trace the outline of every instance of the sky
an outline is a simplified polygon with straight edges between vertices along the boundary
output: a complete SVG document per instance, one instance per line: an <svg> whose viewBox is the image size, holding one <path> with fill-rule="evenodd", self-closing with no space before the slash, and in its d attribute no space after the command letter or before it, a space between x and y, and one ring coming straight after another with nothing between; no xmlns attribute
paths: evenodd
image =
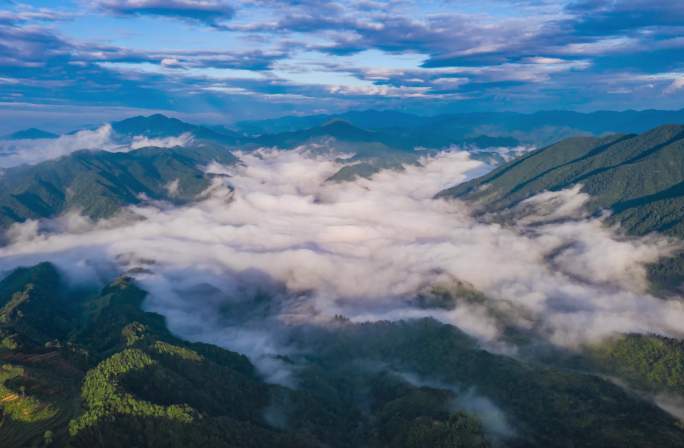
<svg viewBox="0 0 684 448"><path fill-rule="evenodd" d="M328 1L304 0L100 0L24 1L0 0L0 119L5 127L39 126L58 131L140 113L165 112L197 122L222 123L295 114L331 113L352 109L394 109L423 114L500 110L528 112L539 110L570 110L679 109L684 107L684 2L677 0L450 0L403 1L349 0Z"/></svg>

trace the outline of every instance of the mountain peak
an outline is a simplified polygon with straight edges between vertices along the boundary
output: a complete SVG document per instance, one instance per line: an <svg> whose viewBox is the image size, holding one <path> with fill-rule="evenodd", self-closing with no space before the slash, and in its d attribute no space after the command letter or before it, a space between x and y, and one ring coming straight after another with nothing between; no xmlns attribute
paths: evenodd
<svg viewBox="0 0 684 448"><path fill-rule="evenodd" d="M157 137L174 136L194 130L196 126L182 121L176 118L166 116L160 113L147 116L136 116L112 123L112 127L116 133L127 135L144 135L152 137Z"/></svg>
<svg viewBox="0 0 684 448"><path fill-rule="evenodd" d="M58 135L53 133L36 128L27 128L29 129L20 130L5 136L4 139L16 140L33 139L49 139L58 137Z"/></svg>
<svg viewBox="0 0 684 448"><path fill-rule="evenodd" d="M374 134L373 132L360 128L345 120L337 118L328 121L317 128L314 128L316 133L327 135L334 137L351 138L363 138Z"/></svg>

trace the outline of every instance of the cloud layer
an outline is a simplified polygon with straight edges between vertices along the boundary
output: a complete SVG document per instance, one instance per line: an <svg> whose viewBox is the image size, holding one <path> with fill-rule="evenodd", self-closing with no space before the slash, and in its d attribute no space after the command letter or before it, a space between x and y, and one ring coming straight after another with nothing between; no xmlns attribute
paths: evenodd
<svg viewBox="0 0 684 448"><path fill-rule="evenodd" d="M109 123L92 130L81 130L71 134L65 134L53 139L0 140L0 168L8 168L25 164L30 165L64 156L79 150L93 150L115 152L124 152L150 146L162 148L167 148L186 145L191 142L193 138L189 132L176 136L161 138L150 138L143 136L124 137L116 135Z"/></svg>
<svg viewBox="0 0 684 448"><path fill-rule="evenodd" d="M326 324L337 314L355 321L393 320L429 316L457 326L493 348L508 350L504 335L513 328L568 348L619 332L654 333L673 336L684 336L684 304L679 299L663 300L647 294L644 265L672 252L672 242L656 237L626 240L581 211L586 196L577 189L544 195L524 203L516 226L476 222L465 203L432 199L440 190L490 169L464 152L450 151L422 159L421 165L382 171L370 178L343 183L324 182L345 163L326 151L308 147L290 151L261 150L240 155L244 164L227 168L215 164L207 169L221 175L206 199L192 206L178 208L157 204L129 209L128 217L97 223L63 218L56 232L40 235L34 222L18 225L9 233L14 242L0 250L0 269L47 260L55 261L76 282L93 282L135 268L140 282L151 294L145 306L167 317L171 330L188 338L216 343L250 355L265 369L281 376L270 355L294 349L283 344L279 335L293 325ZM453 306L432 306L424 299L449 290ZM464 290L478 290L488 298L483 301L469 300Z"/></svg>

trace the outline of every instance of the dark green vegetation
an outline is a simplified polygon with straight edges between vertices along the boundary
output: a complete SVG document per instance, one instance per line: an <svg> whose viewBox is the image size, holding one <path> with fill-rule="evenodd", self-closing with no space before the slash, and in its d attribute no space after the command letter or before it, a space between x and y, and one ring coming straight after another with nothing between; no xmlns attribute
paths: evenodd
<svg viewBox="0 0 684 448"><path fill-rule="evenodd" d="M591 196L588 206L590 212L599 213L602 209L611 211L610 223L619 223L623 230L632 235L644 235L655 231L684 240L684 126L667 125L659 127L643 134L610 135L602 138L584 137L571 138L533 152L500 167L482 177L444 191L440 196L462 198L476 203L483 211L494 212L510 209L525 199L546 190L557 191L580 184L583 191ZM664 261L651 268L651 277L660 288L677 288L684 280L684 257L678 256Z"/></svg>
<svg viewBox="0 0 684 448"><path fill-rule="evenodd" d="M103 446L254 447L357 446L360 441L369 446L422 446L431 441L457 441L467 447L488 447L480 425L474 417L450 409L451 392L413 386L398 379L389 380L369 373L373 411L370 416L355 404L354 391L346 388L359 378L325 374L312 368L303 370L302 381L312 382L311 386L295 390L264 383L246 357L208 344L182 342L167 331L162 317L139 309L146 294L126 278L120 278L99 293L70 295L52 265L44 263L31 268L17 269L0 283L0 329L3 343L0 353L0 435L4 447L25 446L60 446L83 447Z"/></svg>
<svg viewBox="0 0 684 448"><path fill-rule="evenodd" d="M78 210L86 216L96 219L109 217L126 205L137 204L146 199L171 201L178 204L193 200L210 185L210 176L206 175L202 167L213 160L227 165L235 162L236 158L222 147L212 144L203 144L186 148L146 148L126 153L114 153L102 151L80 151L65 157L31 166L22 166L7 170L0 179L0 226L6 227L13 223L33 219L52 217L70 210Z"/></svg>
<svg viewBox="0 0 684 448"><path fill-rule="evenodd" d="M294 388L265 383L246 357L211 345L183 341L169 333L161 316L140 310L146 293L124 276L98 292L70 291L52 265L45 263L13 271L0 284L0 438L4 447L34 446L293 447L486 447L494 445L517 447L617 446L624 447L678 447L684 443L684 432L674 419L655 406L598 377L570 370L546 367L481 350L475 342L455 328L429 319L394 323L352 324L341 318L326 327L294 328L288 337L301 354L280 359L292 370ZM476 401L491 403L482 413L474 412ZM505 417L492 418L495 404Z"/></svg>
<svg viewBox="0 0 684 448"><path fill-rule="evenodd" d="M616 375L638 389L654 393L664 393L684 396L684 342L663 337L631 334L613 338L590 347L589 356L594 365L605 372Z"/></svg>

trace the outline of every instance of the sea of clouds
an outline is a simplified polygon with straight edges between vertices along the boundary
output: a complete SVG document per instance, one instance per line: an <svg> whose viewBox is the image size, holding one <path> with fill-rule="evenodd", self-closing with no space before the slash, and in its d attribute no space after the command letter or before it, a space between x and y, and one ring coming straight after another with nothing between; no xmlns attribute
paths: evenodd
<svg viewBox="0 0 684 448"><path fill-rule="evenodd" d="M447 151L423 157L420 163L347 182L325 182L346 163L332 154L302 148L290 151L262 150L237 154L243 162L232 166L209 165L206 170L220 175L202 200L182 208L158 203L128 209L118 217L96 223L74 214L59 217L49 227L32 221L14 226L8 233L10 243L0 249L0 271L47 260L59 266L74 283L108 282L114 275L135 268L138 281L150 294L144 306L165 316L172 331L191 340L207 341L247 354L266 371L274 353L287 353L290 349L278 334L293 325L325 325L337 314L356 322L430 317L455 325L493 349L508 350L500 341L505 328L513 327L534 333L553 344L571 349L616 333L636 332L676 336L684 335L684 303L678 299L664 300L648 294L645 265L672 253L677 245L663 237L625 238L597 218L585 215L583 205L589 198L580 188L544 193L521 203L515 220L508 224L484 223L474 218L468 205L458 200L433 199L437 192L492 169L463 151ZM458 301L453 309L417 307L416 295L427 294L436 286L445 289L465 284L487 296L486 302Z"/></svg>

